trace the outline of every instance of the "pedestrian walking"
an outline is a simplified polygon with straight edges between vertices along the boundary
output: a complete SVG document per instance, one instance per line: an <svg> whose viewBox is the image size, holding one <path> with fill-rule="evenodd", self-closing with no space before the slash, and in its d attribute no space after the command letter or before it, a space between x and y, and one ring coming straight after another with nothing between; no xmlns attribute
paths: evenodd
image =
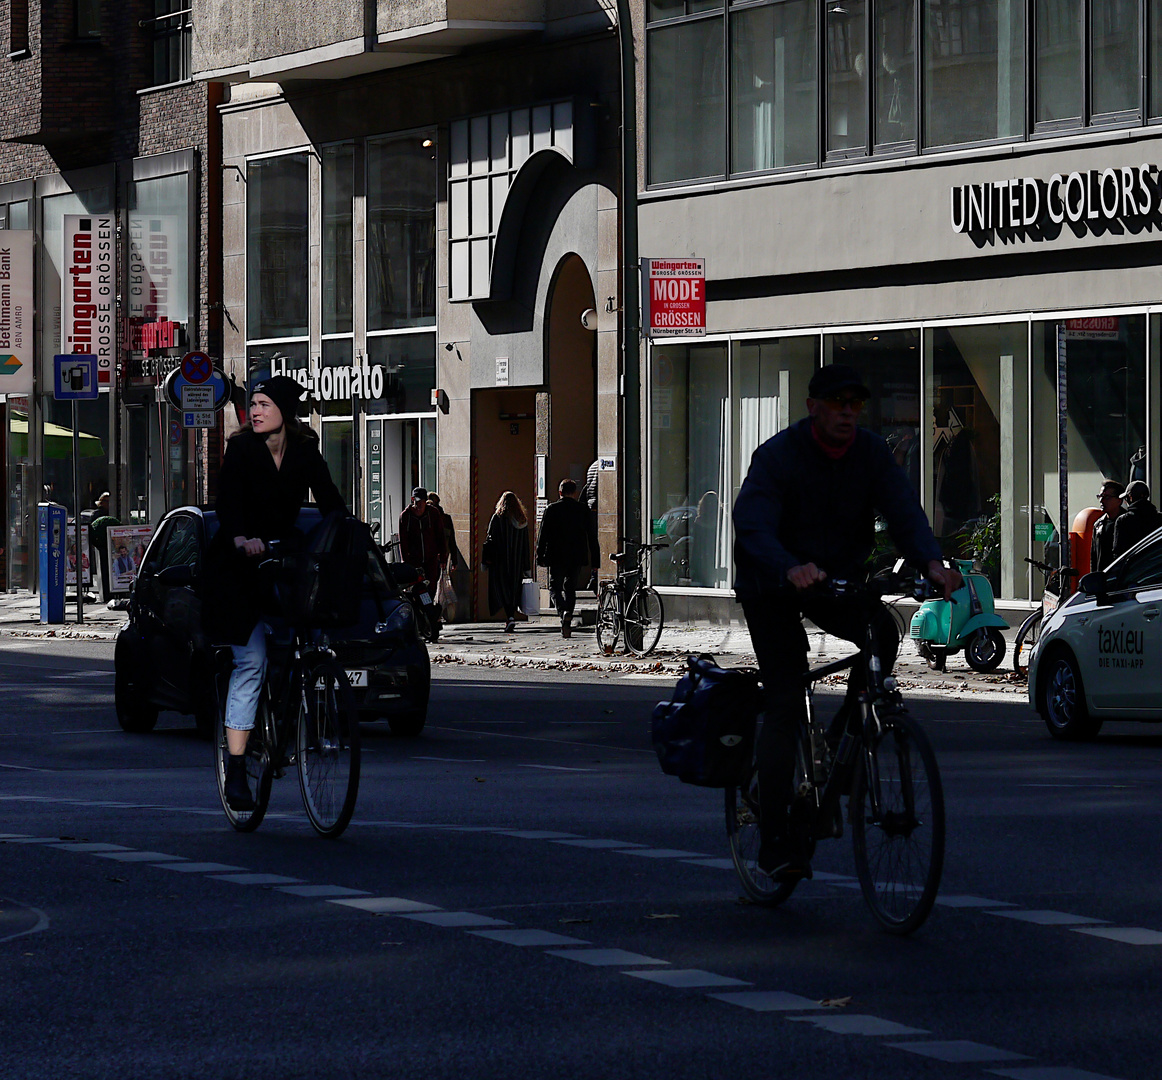
<svg viewBox="0 0 1162 1080"><path fill-rule="evenodd" d="M1135 480L1120 494L1126 505L1113 524L1112 557L1116 559L1162 525L1162 515L1150 500L1150 489L1144 481Z"/></svg>
<svg viewBox="0 0 1162 1080"><path fill-rule="evenodd" d="M1122 511L1121 484L1111 480L1107 480L1102 483L1098 498L1103 514L1094 523L1091 540L1090 555L1090 572L1106 569L1113 560L1114 523Z"/></svg>
<svg viewBox="0 0 1162 1080"><path fill-rule="evenodd" d="M429 505L427 489L417 486L413 491L410 505L401 514L398 520L398 531L401 561L413 567L420 575L422 588L434 602L427 609L433 635L439 634L441 612L435 600L441 573L449 554L444 529L442 511Z"/></svg>
<svg viewBox="0 0 1162 1080"><path fill-rule="evenodd" d="M578 486L572 479L563 479L559 485L559 499L545 508L541 521L537 544L537 565L549 568L550 598L561 620L562 636L569 639L576 598L577 577L584 564L596 565L599 554L590 524L590 512L578 499Z"/></svg>
<svg viewBox="0 0 1162 1080"><path fill-rule="evenodd" d="M432 491L428 493L427 500L429 504L438 514L442 522L448 554L447 565L449 569L456 569L461 565L463 559L456 542L453 521L451 517L442 507L440 497L437 492Z"/></svg>
<svg viewBox="0 0 1162 1080"><path fill-rule="evenodd" d="M505 491L498 501L488 527L482 554L483 563L489 574L488 596L489 610L492 615L503 609L506 616L506 632L514 631L516 614L520 604L523 579L531 571L528 519L524 506L513 491Z"/></svg>

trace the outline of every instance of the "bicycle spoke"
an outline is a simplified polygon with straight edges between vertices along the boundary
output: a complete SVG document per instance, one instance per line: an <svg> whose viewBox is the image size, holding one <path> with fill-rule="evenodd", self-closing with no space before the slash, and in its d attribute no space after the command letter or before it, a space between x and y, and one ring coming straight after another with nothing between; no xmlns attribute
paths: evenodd
<svg viewBox="0 0 1162 1080"><path fill-rule="evenodd" d="M322 836L333 837L340 835L348 823L353 812L358 787L360 760L357 720L351 702L345 674L335 665L327 662L312 666L304 673L299 708L296 757L304 806L312 825Z"/></svg>

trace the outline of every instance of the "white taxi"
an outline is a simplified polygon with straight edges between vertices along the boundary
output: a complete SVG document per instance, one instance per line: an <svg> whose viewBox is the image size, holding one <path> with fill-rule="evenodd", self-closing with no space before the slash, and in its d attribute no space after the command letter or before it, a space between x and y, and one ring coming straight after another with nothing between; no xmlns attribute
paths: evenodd
<svg viewBox="0 0 1162 1080"><path fill-rule="evenodd" d="M1028 676L1029 698L1055 738L1066 740L1093 739L1106 718L1162 722L1162 528L1151 534L1103 571L1085 575L1079 580L1077 591L1044 622L1030 661Z"/></svg>

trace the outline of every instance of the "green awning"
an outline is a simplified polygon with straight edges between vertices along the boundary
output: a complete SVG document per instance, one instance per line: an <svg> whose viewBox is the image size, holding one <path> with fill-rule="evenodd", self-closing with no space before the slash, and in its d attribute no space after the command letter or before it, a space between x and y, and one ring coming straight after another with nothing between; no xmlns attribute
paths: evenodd
<svg viewBox="0 0 1162 1080"><path fill-rule="evenodd" d="M47 459L68 459L72 457L73 449L73 432L69 429L53 423L45 423L43 433L44 454ZM28 457L28 423L26 417L13 413L10 422L12 437L12 453L14 457ZM103 458L105 453L101 440L96 436L83 432L79 432L78 447L81 458Z"/></svg>

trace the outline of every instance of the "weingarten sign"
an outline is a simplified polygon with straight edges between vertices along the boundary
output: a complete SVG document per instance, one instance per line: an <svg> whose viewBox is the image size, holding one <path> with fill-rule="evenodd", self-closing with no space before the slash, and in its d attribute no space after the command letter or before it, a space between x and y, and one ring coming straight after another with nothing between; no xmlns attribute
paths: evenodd
<svg viewBox="0 0 1162 1080"><path fill-rule="evenodd" d="M112 215L65 215L63 223L62 304L62 353L90 354L98 357L98 385L101 390L110 390L115 346L114 309L117 285L115 253L115 222Z"/></svg>
<svg viewBox="0 0 1162 1080"><path fill-rule="evenodd" d="M1024 177L951 187L950 219L953 232L966 234L980 245L995 237L1005 240L1053 240L1067 227L1076 235L1131 232L1135 233L1162 227L1162 193L1155 164L1057 173L1048 178Z"/></svg>

